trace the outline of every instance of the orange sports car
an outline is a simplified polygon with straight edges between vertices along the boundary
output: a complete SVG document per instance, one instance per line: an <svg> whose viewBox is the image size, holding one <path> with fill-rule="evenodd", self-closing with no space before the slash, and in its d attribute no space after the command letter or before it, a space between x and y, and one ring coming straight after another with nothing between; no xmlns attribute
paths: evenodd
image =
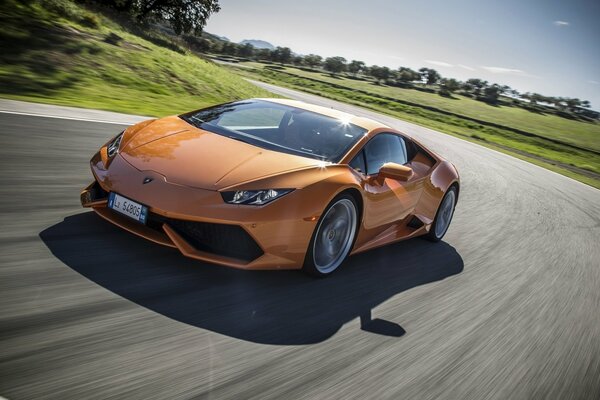
<svg viewBox="0 0 600 400"><path fill-rule="evenodd" d="M186 256L213 263L245 269L301 269L315 276L327 276L339 267L348 255L417 236L439 241L448 230L459 194L459 176L454 166L406 135L377 122L331 109L296 101L275 99L252 99L223 104L177 116L145 121L130 127L105 144L91 159L91 167L95 180L81 192L81 205L91 208L102 217L124 229L157 243L176 248Z"/></svg>

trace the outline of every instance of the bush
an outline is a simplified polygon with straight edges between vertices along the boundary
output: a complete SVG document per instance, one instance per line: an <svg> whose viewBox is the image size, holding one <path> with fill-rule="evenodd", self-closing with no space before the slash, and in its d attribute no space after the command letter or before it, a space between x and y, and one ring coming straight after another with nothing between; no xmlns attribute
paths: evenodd
<svg viewBox="0 0 600 400"><path fill-rule="evenodd" d="M210 41L206 39L199 37L191 35L185 35L181 37L187 44L191 50L199 52L205 52L209 51L210 47Z"/></svg>
<svg viewBox="0 0 600 400"><path fill-rule="evenodd" d="M98 54L102 52L102 48L99 46L93 43L87 46L87 52L92 55L94 55Z"/></svg>
<svg viewBox="0 0 600 400"><path fill-rule="evenodd" d="M177 44L167 38L166 38L161 35L141 29L134 29L133 33L143 38L144 39L149 41L158 46L163 47L181 54L185 54L185 50Z"/></svg>
<svg viewBox="0 0 600 400"><path fill-rule="evenodd" d="M557 115L561 117L573 120L575 120L578 118L570 112L566 111L558 110L554 113Z"/></svg>
<svg viewBox="0 0 600 400"><path fill-rule="evenodd" d="M81 16L80 23L83 25L92 28L97 28L101 25L100 24L99 18L95 15L86 13L82 18Z"/></svg>
<svg viewBox="0 0 600 400"><path fill-rule="evenodd" d="M107 43L113 45L118 46L121 41L123 40L122 37L121 37L113 32L112 32L106 36L104 40Z"/></svg>
<svg viewBox="0 0 600 400"><path fill-rule="evenodd" d="M52 13L58 16L73 20L80 20L83 16L80 8L79 8L70 1L68 0L43 0L39 3L41 3L42 7Z"/></svg>
<svg viewBox="0 0 600 400"><path fill-rule="evenodd" d="M452 95L450 91L447 88L443 87L439 89L438 94L443 97L449 98L453 96Z"/></svg>
<svg viewBox="0 0 600 400"><path fill-rule="evenodd" d="M414 86L414 89L422 92L431 93L435 93L435 91L434 89L420 86Z"/></svg>
<svg viewBox="0 0 600 400"><path fill-rule="evenodd" d="M285 67L280 66L276 65L268 65L263 68L266 68L274 70L285 70Z"/></svg>

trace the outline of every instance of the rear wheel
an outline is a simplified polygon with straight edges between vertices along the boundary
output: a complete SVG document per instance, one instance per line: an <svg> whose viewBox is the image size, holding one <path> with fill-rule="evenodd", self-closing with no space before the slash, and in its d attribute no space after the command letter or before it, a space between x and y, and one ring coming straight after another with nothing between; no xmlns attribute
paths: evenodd
<svg viewBox="0 0 600 400"><path fill-rule="evenodd" d="M327 276L335 271L343 262L352 249L353 243L357 228L357 222L358 216L356 203L351 195L343 194L334 199L326 209L321 217L313 234L309 248L306 255L303 270L311 275L321 277Z"/></svg>
<svg viewBox="0 0 600 400"><path fill-rule="evenodd" d="M457 194L457 189L453 185L445 194L438 209L433 223L428 234L424 237L431 241L436 242L441 240L447 231L451 222L456 204Z"/></svg>

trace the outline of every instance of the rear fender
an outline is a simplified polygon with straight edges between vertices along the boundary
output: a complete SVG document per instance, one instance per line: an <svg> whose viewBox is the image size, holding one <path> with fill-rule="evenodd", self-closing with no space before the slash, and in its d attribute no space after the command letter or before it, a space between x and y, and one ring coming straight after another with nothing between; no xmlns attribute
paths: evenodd
<svg viewBox="0 0 600 400"><path fill-rule="evenodd" d="M452 185L456 185L459 190L460 179L457 171L453 164L447 161L441 161L433 170L429 178L425 183L421 199L415 210L415 214L423 217L423 221L427 224L432 222L445 193Z"/></svg>

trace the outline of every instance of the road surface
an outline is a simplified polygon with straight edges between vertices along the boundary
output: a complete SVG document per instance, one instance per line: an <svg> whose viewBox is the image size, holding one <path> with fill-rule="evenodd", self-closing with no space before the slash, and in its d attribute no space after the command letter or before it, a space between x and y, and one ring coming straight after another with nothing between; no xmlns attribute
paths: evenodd
<svg viewBox="0 0 600 400"><path fill-rule="evenodd" d="M98 147L138 117L0 101L0 124L0 395L9 399L368 399L600 399L600 191L544 169L466 141L359 108L281 88L265 87L284 95L372 117L412 135L456 164L463 182L455 218L442 244L415 239L352 257L331 279L315 280L296 272L245 272L188 260L173 249L161 247L117 229L79 206L79 190L92 179L87 162Z"/></svg>

